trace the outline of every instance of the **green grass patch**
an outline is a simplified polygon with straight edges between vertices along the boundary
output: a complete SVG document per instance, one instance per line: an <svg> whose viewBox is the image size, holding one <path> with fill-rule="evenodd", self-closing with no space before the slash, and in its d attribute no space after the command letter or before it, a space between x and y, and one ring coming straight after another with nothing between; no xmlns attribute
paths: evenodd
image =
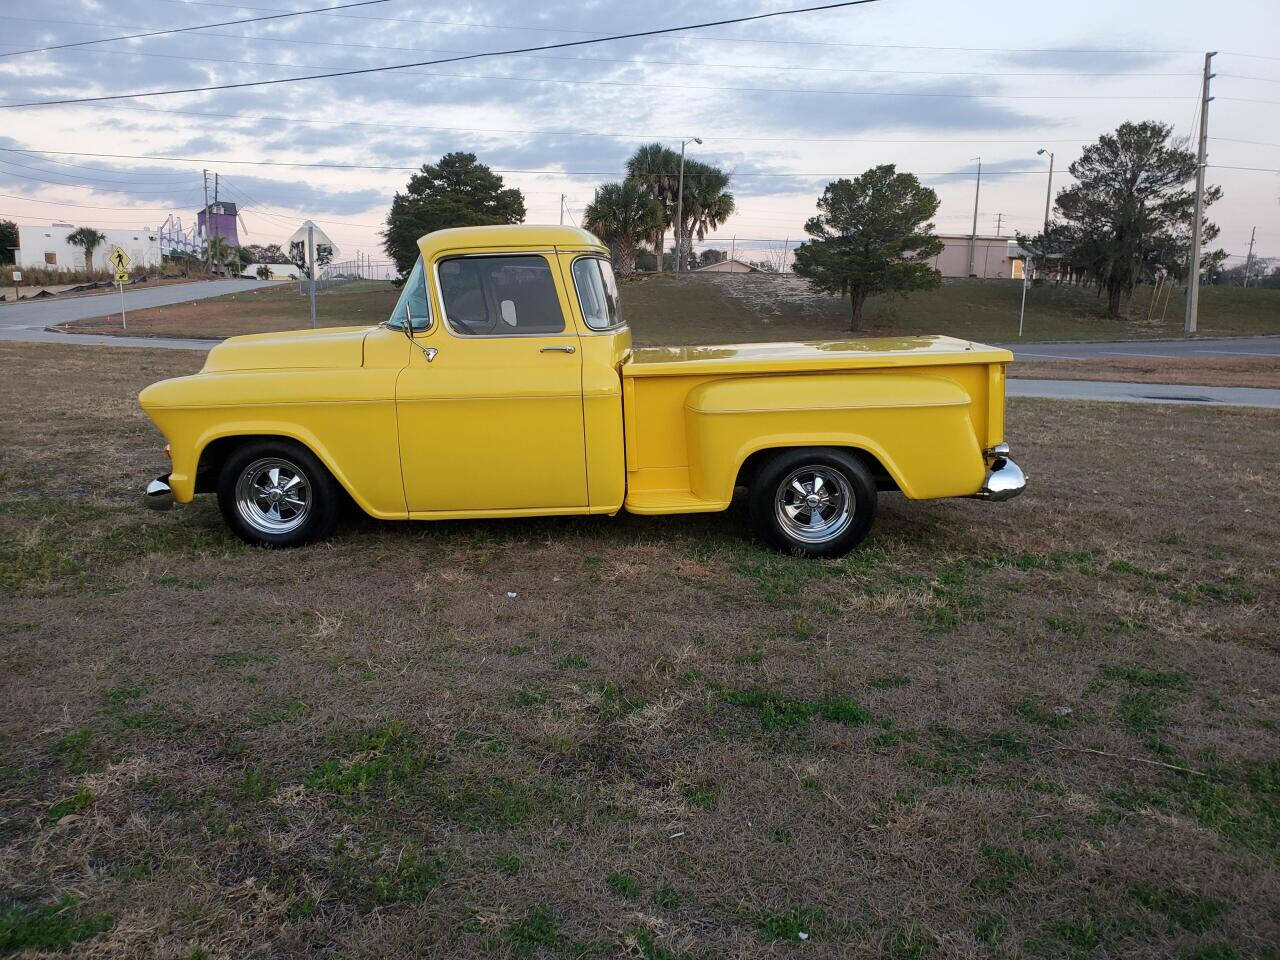
<svg viewBox="0 0 1280 960"><path fill-rule="evenodd" d="M1193 932L1206 932L1228 907L1226 901L1204 897L1196 893L1158 887L1147 884L1139 884L1130 888L1130 898L1136 904L1149 910L1162 914L1179 926Z"/></svg>
<svg viewBox="0 0 1280 960"><path fill-rule="evenodd" d="M93 734L92 729L80 729L60 739L56 747L56 751L59 756L66 764L71 773L78 774L86 772L89 766L89 752Z"/></svg>
<svg viewBox="0 0 1280 960"><path fill-rule="evenodd" d="M422 902L440 882L442 873L442 864L439 859L431 857L420 857L412 852L403 852L392 866L384 872L376 873L370 880L370 889L374 899L381 904Z"/></svg>
<svg viewBox="0 0 1280 960"><path fill-rule="evenodd" d="M346 758L336 758L323 762L304 782L308 788L326 791L349 801L361 801L374 798L387 799L416 791L429 764L429 760L419 741L395 724L349 738L345 745Z"/></svg>
<svg viewBox="0 0 1280 960"><path fill-rule="evenodd" d="M1126 682L1131 686L1170 690L1188 690L1190 686L1189 676L1183 671L1161 671L1139 666L1111 665L1103 667L1102 673L1109 679Z"/></svg>
<svg viewBox="0 0 1280 960"><path fill-rule="evenodd" d="M824 913L817 908L794 906L782 913L760 913L756 919L756 926L762 941L800 940L803 933L807 939L813 939L817 928L824 922Z"/></svg>
<svg viewBox="0 0 1280 960"><path fill-rule="evenodd" d="M974 889L989 894L997 894L1005 892L1022 882L1035 871L1035 863L1027 856L1005 847L985 843L980 849L982 871L973 881Z"/></svg>
<svg viewBox="0 0 1280 960"><path fill-rule="evenodd" d="M679 788L679 794L693 806L705 809L715 809L718 805L720 794L720 786L716 781L704 779L693 783L682 784Z"/></svg>
<svg viewBox="0 0 1280 960"><path fill-rule="evenodd" d="M81 785L73 796L51 805L48 811L49 818L55 821L70 814L77 813L91 806L95 800L93 793L86 786Z"/></svg>
<svg viewBox="0 0 1280 960"><path fill-rule="evenodd" d="M509 925L505 932L505 937L518 948L526 951L537 946L555 946L560 938L561 920L546 907L538 906L525 916Z"/></svg>
<svg viewBox="0 0 1280 960"><path fill-rule="evenodd" d="M753 689L749 690L725 690L721 695L726 702L754 710L762 727L769 731L788 730L807 725L815 717L847 725L858 725L870 721L870 712L847 698L830 698L813 701L787 698L778 693L765 690Z"/></svg>
<svg viewBox="0 0 1280 960"><path fill-rule="evenodd" d="M23 950L63 951L74 944L91 938L110 929L114 921L107 913L87 913L80 909L78 898L67 894L54 903L45 905L15 904L0 906L0 953L13 953Z"/></svg>
<svg viewBox="0 0 1280 960"><path fill-rule="evenodd" d="M619 871L613 871L607 876L606 881L609 887L620 896L629 899L634 899L640 895L640 883L635 877L627 873Z"/></svg>
<svg viewBox="0 0 1280 960"><path fill-rule="evenodd" d="M886 676L875 678L869 681L869 685L876 689L889 689L905 687L911 685L911 679L905 675L899 674L894 674Z"/></svg>
<svg viewBox="0 0 1280 960"><path fill-rule="evenodd" d="M571 654L563 657L559 658L553 662L553 666L557 669L581 669L587 667L588 663L587 659L583 656L579 654Z"/></svg>

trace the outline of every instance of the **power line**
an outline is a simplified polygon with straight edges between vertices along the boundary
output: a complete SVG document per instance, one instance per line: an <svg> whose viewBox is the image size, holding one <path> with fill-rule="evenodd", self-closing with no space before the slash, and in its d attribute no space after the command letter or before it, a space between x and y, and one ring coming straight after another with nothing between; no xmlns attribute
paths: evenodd
<svg viewBox="0 0 1280 960"><path fill-rule="evenodd" d="M96 187L72 182L49 180L14 171L0 169L0 174L40 183L66 187L83 187L97 193L126 193L138 195L161 196L175 196L194 190L193 187L177 187L160 190L140 190L125 186L122 190L109 187ZM0 163L13 163L10 161L0 161Z"/></svg>
<svg viewBox="0 0 1280 960"><path fill-rule="evenodd" d="M228 26L294 17L331 10L363 6L388 2L388 0L358 0L354 2L328 8L287 12L253 18L227 21L120 36L94 39L0 53L0 57L9 57L119 41L196 31L212 27Z"/></svg>
<svg viewBox="0 0 1280 960"><path fill-rule="evenodd" d="M478 53L430 61L372 67L286 78L117 95L0 105L0 109L28 106L92 102L152 96L265 86L344 76L364 75L443 63L574 47L615 40L662 35L714 26L748 22L790 15L863 5L880 0L841 0L841 2L700 23L621 34L604 37L522 48Z"/></svg>
<svg viewBox="0 0 1280 960"><path fill-rule="evenodd" d="M667 134L616 133L593 131L571 131L503 128L472 128L346 120L329 120L279 116L200 112L142 107L117 106L116 109L145 113L292 124L302 124L369 127L391 129L481 133L514 134L533 136L575 136L641 140L662 140L679 141L679 137ZM909 138L843 138L759 137L731 135L715 136L707 135L703 140L742 142L845 143L887 143L932 144L942 143L995 144L1089 143L1096 138L1050 139L1041 138L1023 139Z"/></svg>
<svg viewBox="0 0 1280 960"><path fill-rule="evenodd" d="M158 208L134 208L115 206L104 206L80 204L64 201L51 201L14 195L0 194L0 198L11 199L38 204L102 210L129 211L133 210L147 212L163 211L168 212L172 210L172 205Z"/></svg>
<svg viewBox="0 0 1280 960"><path fill-rule="evenodd" d="M417 172L422 166L326 163L239 159L235 158L199 158L153 155L130 155L65 151L45 151L30 147L28 152L95 157L99 158L198 163L211 166L220 165L276 166L315 169L366 170L396 172ZM534 169L507 169L491 168L493 173L563 176L595 176L606 177L619 175L619 170L599 171L575 171L550 168ZM732 177L789 177L812 178L849 176L849 173L732 171ZM992 170L990 176L1022 175L1043 176L1044 170ZM917 176L973 176L973 170L952 170L948 171L917 172ZM717 175L686 172L686 178ZM675 174L674 170L665 173Z"/></svg>
<svg viewBox="0 0 1280 960"><path fill-rule="evenodd" d="M917 76L942 76L1020 78L1157 78L1161 79L1195 77L1199 75L1191 72L1150 73L1124 72L1023 72L896 70L875 68L823 67L783 64L712 63L675 60L658 60L646 58L597 57L518 56L514 59L579 63L605 63L635 66L680 66L710 69L788 71ZM125 57L142 57L243 65L296 67L300 64L231 58L209 57L128 50L93 50L91 54ZM326 43L325 45L352 48L427 53L464 54L472 51L442 48L401 47L372 44ZM333 65L309 64L312 68L341 69ZM420 74L410 71L416 75L443 76L439 74ZM284 38L262 38L274 40Z"/></svg>
<svg viewBox="0 0 1280 960"><path fill-rule="evenodd" d="M172 187L177 185L169 180L128 180L112 179L90 176L83 174L64 173L60 171L47 169L0 158L0 164L17 167L55 176L77 177L81 180L85 180L129 186L140 185L166 185ZM190 179L191 173L186 173L180 176L186 179ZM28 154L18 154L24 157ZM80 185L75 183L67 185Z"/></svg>
<svg viewBox="0 0 1280 960"><path fill-rule="evenodd" d="M405 70L406 75L438 78L530 83L542 83L633 88L691 90L738 93L774 93L800 95L829 95L853 97L897 97L916 98L1021 100L1156 101L1190 99L1185 96L1164 94L1150 95L1115 94L1033 94L965 93L881 90L853 90L814 88L728 86L694 84L656 83L640 81L606 80L502 75L474 75ZM115 99L111 97L59 101L46 101L41 104L12 104L4 107L76 103ZM296 65L251 61L227 61L228 62L287 67ZM286 81L267 80L229 85L234 87L276 83ZM347 75L340 71L315 76L332 77ZM375 71L382 68L349 71L356 73ZM215 87L201 88L201 90L220 89Z"/></svg>
<svg viewBox="0 0 1280 960"><path fill-rule="evenodd" d="M818 46L844 48L996 53L1034 53L1080 55L1174 55L1200 53L1198 49L1104 48L1034 48L939 46L887 43L866 43L774 38L752 38L703 35L683 38L696 41L752 44ZM348 15L335 15L350 19L466 27L479 29L574 34L596 37L601 40L617 38L597 35L594 31L443 20L399 18L355 17ZM121 28L121 24L107 25L80 21L14 17L10 16L0 18L17 21L112 28ZM229 34L227 38L293 43L323 43L290 38ZM274 9L234 6L238 9ZM740 22L731 20L719 22L725 24Z"/></svg>

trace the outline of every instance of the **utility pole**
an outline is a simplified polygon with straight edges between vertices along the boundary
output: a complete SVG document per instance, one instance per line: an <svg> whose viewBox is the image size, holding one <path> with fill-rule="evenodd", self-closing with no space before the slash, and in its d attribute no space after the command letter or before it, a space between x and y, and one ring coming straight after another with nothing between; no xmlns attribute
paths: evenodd
<svg viewBox="0 0 1280 960"><path fill-rule="evenodd" d="M560 194L560 210L559 221L560 225L564 225L564 214L566 194Z"/></svg>
<svg viewBox="0 0 1280 960"><path fill-rule="evenodd" d="M1196 333L1199 293L1205 170L1207 147L1207 118L1209 103L1213 99L1210 95L1211 61L1217 52L1206 52L1204 62L1200 111L1192 237L1189 265L1184 326L1184 333L1189 336Z"/></svg>
<svg viewBox="0 0 1280 960"><path fill-rule="evenodd" d="M316 309L315 266L315 256L314 225L308 220L307 225L307 252L309 275L309 293L311 326L314 330L317 326Z"/></svg>
<svg viewBox="0 0 1280 960"><path fill-rule="evenodd" d="M1051 151L1042 148L1037 151L1037 155L1042 155L1048 153L1050 158L1046 196L1043 232L1042 236L1047 240L1049 225L1051 203L1054 162L1055 154Z"/></svg>
<svg viewBox="0 0 1280 960"><path fill-rule="evenodd" d="M981 156L973 158L977 161L977 177L975 189L975 198L971 236L969 249L968 274L971 277L975 276L975 265L977 230L977 223L981 176Z"/></svg>
<svg viewBox="0 0 1280 960"><path fill-rule="evenodd" d="M214 177L214 206L217 207L219 202L218 194L219 182L219 175L215 170ZM207 220L212 221L212 214L206 213ZM214 238L216 242L218 235L216 228L214 231Z"/></svg>
<svg viewBox="0 0 1280 960"><path fill-rule="evenodd" d="M205 209L204 237L206 246L206 268L210 275L212 271L211 260L211 248L209 244L209 237L210 215L208 193L208 170L202 170L203 178L204 199Z"/></svg>
<svg viewBox="0 0 1280 960"><path fill-rule="evenodd" d="M1253 253L1256 231L1256 225L1251 230L1251 237L1246 260L1244 282L1244 287L1248 287L1252 271L1253 261Z"/></svg>
<svg viewBox="0 0 1280 960"><path fill-rule="evenodd" d="M1003 217L1003 213L995 213L995 234L998 238L1001 234Z"/></svg>

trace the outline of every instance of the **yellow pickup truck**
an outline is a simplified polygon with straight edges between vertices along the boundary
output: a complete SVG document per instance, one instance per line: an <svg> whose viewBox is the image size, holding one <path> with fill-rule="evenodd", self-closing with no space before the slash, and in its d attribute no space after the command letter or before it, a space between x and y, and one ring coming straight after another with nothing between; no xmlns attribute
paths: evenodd
<svg viewBox="0 0 1280 960"><path fill-rule="evenodd" d="M521 225L443 230L426 235L393 314L380 325L234 337L213 348L199 374L155 383L140 394L140 403L167 439L172 470L149 484L145 499L158 509L214 491L229 528L250 543L278 547L296 546L328 535L347 496L372 517L390 520L513 517L576 514L670 514L725 510L739 487L746 487L751 521L761 541L809 557L842 555L868 534L879 491L898 491L910 499L969 496L1002 501L1018 494L1026 483L1004 440L1004 368L1013 358L1008 351L941 336L716 346L633 348L606 249L591 233L568 227Z"/></svg>

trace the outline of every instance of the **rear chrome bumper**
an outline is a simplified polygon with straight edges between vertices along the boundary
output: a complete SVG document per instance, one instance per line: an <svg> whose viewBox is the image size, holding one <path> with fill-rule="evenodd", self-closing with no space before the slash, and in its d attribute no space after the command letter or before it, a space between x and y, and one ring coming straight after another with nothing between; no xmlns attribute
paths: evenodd
<svg viewBox="0 0 1280 960"><path fill-rule="evenodd" d="M146 486L144 499L148 507L161 511L167 510L174 505L174 497L168 481L168 475L166 474L152 481Z"/></svg>
<svg viewBox="0 0 1280 960"><path fill-rule="evenodd" d="M1009 500L1023 492L1026 485L1026 477L1020 467L1008 456L1010 448L1007 443L1000 443L985 453L985 457L988 462L988 469L981 488L974 496L979 499L996 502Z"/></svg>

